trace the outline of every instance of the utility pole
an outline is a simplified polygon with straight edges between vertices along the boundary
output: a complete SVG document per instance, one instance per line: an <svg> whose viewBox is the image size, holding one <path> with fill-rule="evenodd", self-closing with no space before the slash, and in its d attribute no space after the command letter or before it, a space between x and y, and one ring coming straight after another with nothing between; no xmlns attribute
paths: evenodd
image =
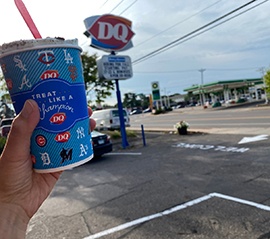
<svg viewBox="0 0 270 239"><path fill-rule="evenodd" d="M200 95L202 107L204 105L205 101L205 96L203 92L202 93L203 89L203 87L202 89L204 82L203 74L206 69L200 69L199 71L201 74L201 80L200 91L201 91Z"/></svg>
<svg viewBox="0 0 270 239"><path fill-rule="evenodd" d="M264 86L265 101L265 104L268 104L268 99L266 91L266 84L264 76L266 71L265 67L261 67L257 70L262 74L262 78Z"/></svg>

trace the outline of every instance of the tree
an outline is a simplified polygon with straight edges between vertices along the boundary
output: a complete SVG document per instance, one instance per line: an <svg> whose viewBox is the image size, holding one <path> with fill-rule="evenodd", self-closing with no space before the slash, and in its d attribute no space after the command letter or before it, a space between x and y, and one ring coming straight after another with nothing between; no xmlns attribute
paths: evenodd
<svg viewBox="0 0 270 239"><path fill-rule="evenodd" d="M4 77L2 73L0 71L0 93L1 91L0 114L1 118L13 118L14 116L14 110L9 107L7 103L11 103L11 99L9 94L8 91Z"/></svg>
<svg viewBox="0 0 270 239"><path fill-rule="evenodd" d="M264 76L265 83L266 87L265 89L267 93L270 93L270 70L268 70Z"/></svg>
<svg viewBox="0 0 270 239"><path fill-rule="evenodd" d="M265 91L267 95L268 100L270 97L270 70L267 70L266 74L264 76L265 83L266 87L265 86Z"/></svg>
<svg viewBox="0 0 270 239"><path fill-rule="evenodd" d="M87 92L95 92L96 99L96 103L100 104L101 103L109 96L111 96L111 91L114 90L114 83L111 81L100 80L98 77L98 71L96 62L97 56L96 54L90 56L87 52L83 52L81 56L82 60L83 69L83 73L85 82L85 87Z"/></svg>
<svg viewBox="0 0 270 239"><path fill-rule="evenodd" d="M3 102L9 102L11 101L10 96L8 92L7 85L6 87L6 82L5 82L3 74L0 71L0 84L1 100Z"/></svg>
<svg viewBox="0 0 270 239"><path fill-rule="evenodd" d="M137 94L129 92L129 93L124 94L123 105L124 107L131 108L141 108L145 109L149 107L150 105L149 101L149 97L141 93L139 94Z"/></svg>
<svg viewBox="0 0 270 239"><path fill-rule="evenodd" d="M140 102L140 106L144 109L148 108L150 106L149 103L150 105L149 101L149 97L141 93L137 95L137 100L138 98Z"/></svg>
<svg viewBox="0 0 270 239"><path fill-rule="evenodd" d="M123 107L132 108L137 107L137 95L135 93L131 93L132 92L128 93L125 93L124 96L123 103Z"/></svg>

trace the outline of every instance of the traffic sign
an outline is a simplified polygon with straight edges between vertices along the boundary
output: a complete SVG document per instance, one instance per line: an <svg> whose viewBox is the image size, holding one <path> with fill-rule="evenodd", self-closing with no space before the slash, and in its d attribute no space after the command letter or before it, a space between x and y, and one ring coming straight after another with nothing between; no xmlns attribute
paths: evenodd
<svg viewBox="0 0 270 239"><path fill-rule="evenodd" d="M102 79L109 80L113 80L117 79L120 80L124 80L132 77L133 76L131 60L129 56L111 55L103 55L98 61L97 59L97 63L99 78Z"/></svg>

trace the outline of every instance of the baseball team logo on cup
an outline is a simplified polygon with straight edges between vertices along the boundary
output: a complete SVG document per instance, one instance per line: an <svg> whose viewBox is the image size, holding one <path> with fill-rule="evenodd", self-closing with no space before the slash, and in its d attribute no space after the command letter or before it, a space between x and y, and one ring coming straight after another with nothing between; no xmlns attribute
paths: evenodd
<svg viewBox="0 0 270 239"><path fill-rule="evenodd" d="M31 99L35 100L38 104L40 112L40 121L33 133L31 140L31 151L34 168L37 172L54 172L71 168L78 166L90 160L93 156L93 151L91 141L91 135L89 127L89 120L81 60L80 56L81 50L78 46L77 40L67 40L48 38L47 39L25 40L5 44L0 47L0 62L14 107L17 114L21 111L26 100Z"/></svg>

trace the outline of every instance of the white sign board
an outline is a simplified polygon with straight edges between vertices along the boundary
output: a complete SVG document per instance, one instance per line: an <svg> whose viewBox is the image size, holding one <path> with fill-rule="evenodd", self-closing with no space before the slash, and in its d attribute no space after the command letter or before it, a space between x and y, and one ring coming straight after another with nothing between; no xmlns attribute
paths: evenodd
<svg viewBox="0 0 270 239"><path fill-rule="evenodd" d="M131 60L129 56L111 55L105 55L97 61L98 72L99 76L100 79L111 80L122 80L130 78L133 76Z"/></svg>

